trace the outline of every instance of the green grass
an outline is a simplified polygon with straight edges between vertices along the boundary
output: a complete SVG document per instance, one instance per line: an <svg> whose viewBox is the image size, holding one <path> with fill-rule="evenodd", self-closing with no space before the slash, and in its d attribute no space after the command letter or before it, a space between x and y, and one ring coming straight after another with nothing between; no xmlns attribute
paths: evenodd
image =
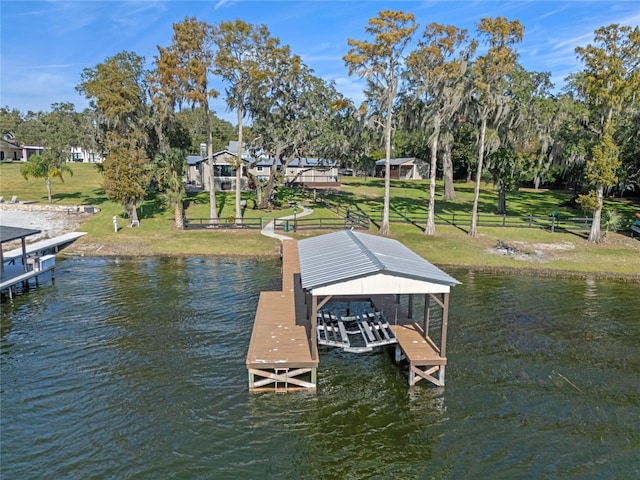
<svg viewBox="0 0 640 480"><path fill-rule="evenodd" d="M74 175L64 174L64 183L58 179L52 180L52 200L55 205L91 205L99 207L109 201L104 193L101 183L102 179L94 164L75 163L70 165ZM48 203L47 191L44 179L30 178L26 181L20 173L21 162L0 163L0 194L6 201L16 195L19 201L33 201L41 203Z"/></svg>
<svg viewBox="0 0 640 480"><path fill-rule="evenodd" d="M573 192L565 191L522 189L517 192L507 195L507 214L515 216L548 216L555 211L562 217L585 217L585 213L579 209L573 209L566 205L573 197ZM349 208L358 208L367 212L379 212L382 206L384 183L382 179L350 177L343 177L342 194L327 195L328 199L338 202ZM390 209L424 217L427 213L429 190L429 180L420 180L416 181L392 181L390 191ZM455 183L456 199L452 201L442 200L444 189L442 182L438 182L436 189L435 213L445 215L456 213L463 215L470 214L473 202L475 183L459 182ZM478 213L488 215L495 215L497 208L497 192L491 184L482 184L479 198ZM640 207L637 200L605 199L605 208L614 208L625 218L631 218Z"/></svg>
<svg viewBox="0 0 640 480"><path fill-rule="evenodd" d="M570 233L534 228L480 228L478 238L468 238L465 224L457 227L438 225L434 237L422 234L423 224L391 223L391 237L397 239L435 264L491 269L512 268L554 272L593 273L616 276L640 278L640 242L621 233L610 234L608 242L597 245L586 242L587 232ZM140 228L128 228L121 206L107 199L101 187L101 175L91 164L72 164L74 175L65 177L65 183L53 180L53 202L59 205L93 205L102 209L83 223L81 230L89 233L75 242L69 252L90 255L166 255L273 256L279 253L279 241L264 236L255 230L224 230L178 231L174 225L173 210L167 210L156 198L149 198L139 208ZM309 218L330 218L338 215L322 201L326 199L345 208L378 213L382 207L383 181L379 179L343 178L343 186L335 191L319 194L315 200L303 197L300 191L282 187L277 194L284 207L268 211L255 209L252 194L243 192L247 205L243 213L246 218L262 218L265 223L274 218L293 215L287 201L293 199L315 210ZM507 197L507 207L510 214L546 216L553 210L567 216L582 216L582 212L561 206L573 196L571 192L522 190ZM0 195L7 199L16 194L19 199L47 203L45 181L32 179L25 181L19 173L19 164L3 162L0 166ZM391 208L419 216L427 213L428 181L392 181ZM457 200L447 202L441 201L442 185L437 186L436 212L443 215L456 214L467 215L472 207L474 184L459 182L456 186ZM189 195L187 218L209 218L209 197L207 191ZM491 185L482 185L479 212L493 216L497 203L497 194ZM234 192L217 192L218 217L223 220L235 213ZM616 208L624 218L631 218L640 208L637 201L607 199L607 205ZM493 249L499 241L518 247L525 254L521 257L499 255ZM326 233L326 231L299 231L292 237L301 238ZM120 230L114 233L112 219L114 215L119 217ZM539 259L535 252L543 252Z"/></svg>

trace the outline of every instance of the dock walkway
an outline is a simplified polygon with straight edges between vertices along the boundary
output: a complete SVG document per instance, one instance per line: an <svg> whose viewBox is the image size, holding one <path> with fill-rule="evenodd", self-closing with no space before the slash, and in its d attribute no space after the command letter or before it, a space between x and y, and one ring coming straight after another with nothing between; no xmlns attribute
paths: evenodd
<svg viewBox="0 0 640 480"><path fill-rule="evenodd" d="M310 342L309 325L305 315L304 295L298 279L300 270L297 244L296 240L287 240L282 242L282 291L261 292L246 361L249 377L249 388L253 391L268 388L287 390L301 389L316 390L318 357L314 344Z"/></svg>
<svg viewBox="0 0 640 480"><path fill-rule="evenodd" d="M59 247L72 242L86 234L86 232L71 232L49 239L43 240L26 245L26 249L25 251L27 256L35 255L39 255L46 251L53 250L57 252ZM3 253L3 261L6 263L10 263L22 257L22 248L16 248Z"/></svg>
<svg viewBox="0 0 640 480"><path fill-rule="evenodd" d="M441 356L440 349L430 337L425 335L422 327L412 319L408 317L407 313L397 304L393 295L378 295L371 298L377 310L382 312L389 321L397 339L395 358L396 362L406 360L409 365L409 385L413 385L421 379L425 379L437 386L444 386L444 368L448 362L446 356ZM438 378L432 375L437 372Z"/></svg>

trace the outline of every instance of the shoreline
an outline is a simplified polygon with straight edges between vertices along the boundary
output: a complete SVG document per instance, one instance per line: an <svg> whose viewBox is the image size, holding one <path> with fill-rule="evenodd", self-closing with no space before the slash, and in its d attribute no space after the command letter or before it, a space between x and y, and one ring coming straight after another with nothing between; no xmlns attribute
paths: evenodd
<svg viewBox="0 0 640 480"><path fill-rule="evenodd" d="M640 282L640 274L629 274L613 272L575 271L565 269L541 268L530 267L492 266L468 264L434 263L440 269L463 269L494 273L513 273L520 272L526 275L567 278L590 278L636 282ZM203 258L207 257L264 260L277 260L279 256L279 250L272 253L258 254L222 254L186 253L182 254L168 253L157 253L133 254L124 250L118 251L111 246L111 251L103 253L97 252L89 253L73 249L74 243L58 253L64 257L90 257L113 258Z"/></svg>
<svg viewBox="0 0 640 480"><path fill-rule="evenodd" d="M82 223L94 214L86 213L79 207L62 207L28 204L0 205L0 223L13 226L42 230L41 234L29 238L30 242L71 232L81 230ZM104 243L91 238L88 235L77 240L58 253L63 257L127 257L132 258L155 257L195 258L204 257L217 257L259 259L278 259L280 252L279 242L271 251L262 251L258 253L208 253L188 252L180 253L148 252L140 253L138 248L132 244ZM502 266L461 263L444 263L432 262L442 269L451 268L474 270L484 272L522 272L528 275L561 277L610 279L634 282L640 282L640 273L621 273L615 272L556 269L545 266L538 267L524 264L520 266ZM10 247L10 241L2 246ZM70 214L71 209L74 213Z"/></svg>

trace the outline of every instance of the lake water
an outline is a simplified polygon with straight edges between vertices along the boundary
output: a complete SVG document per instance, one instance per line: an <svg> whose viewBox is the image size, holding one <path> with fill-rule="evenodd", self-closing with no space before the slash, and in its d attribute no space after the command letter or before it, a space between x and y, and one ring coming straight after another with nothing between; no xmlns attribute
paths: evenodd
<svg viewBox="0 0 640 480"><path fill-rule="evenodd" d="M640 478L640 284L592 279L569 279L447 270L463 284L452 289L446 388L441 390L423 382L409 389L406 367L395 365L387 349L360 355L321 349L317 393L249 394L245 358L259 291L280 289L279 262L242 259L163 259L72 258L57 262L56 280L2 305L0 353L1 416L0 473L5 479L155 479L166 478L257 479L325 479Z"/></svg>

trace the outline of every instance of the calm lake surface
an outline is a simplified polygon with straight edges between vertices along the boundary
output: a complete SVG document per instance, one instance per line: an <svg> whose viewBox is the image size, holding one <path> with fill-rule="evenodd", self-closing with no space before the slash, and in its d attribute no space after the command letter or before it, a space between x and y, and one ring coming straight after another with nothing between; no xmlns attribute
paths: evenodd
<svg viewBox="0 0 640 480"><path fill-rule="evenodd" d="M245 360L259 291L280 289L279 262L241 259L162 259L72 258L57 262L56 281L2 305L0 353L1 444L0 474L5 479L153 479L170 478L255 479L259 478L394 479L570 478L581 479L640 478L640 284L592 279L569 279L447 270L464 284L455 287L451 298L446 389L438 389L423 382L409 389L406 367L393 364L392 351L382 350L360 355L321 349L318 393L249 394Z"/></svg>

